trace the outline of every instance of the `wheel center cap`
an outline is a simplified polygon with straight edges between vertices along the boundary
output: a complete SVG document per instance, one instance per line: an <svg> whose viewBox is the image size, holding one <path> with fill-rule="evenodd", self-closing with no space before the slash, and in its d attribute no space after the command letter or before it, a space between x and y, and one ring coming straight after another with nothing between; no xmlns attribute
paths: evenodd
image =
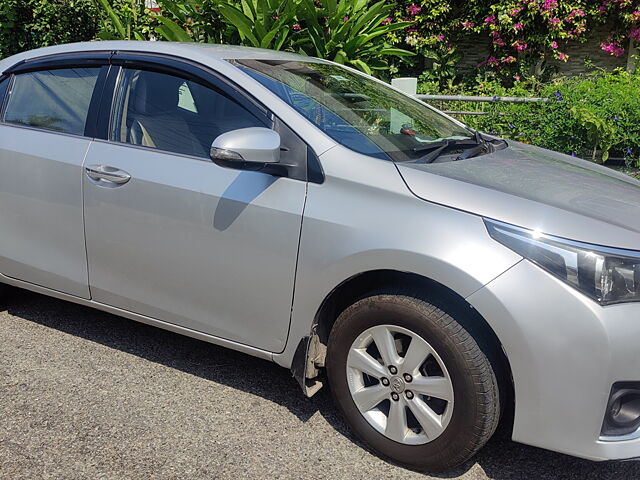
<svg viewBox="0 0 640 480"><path fill-rule="evenodd" d="M398 394L402 393L405 389L405 381L401 378L403 377L395 376L390 379L390 387L392 391Z"/></svg>

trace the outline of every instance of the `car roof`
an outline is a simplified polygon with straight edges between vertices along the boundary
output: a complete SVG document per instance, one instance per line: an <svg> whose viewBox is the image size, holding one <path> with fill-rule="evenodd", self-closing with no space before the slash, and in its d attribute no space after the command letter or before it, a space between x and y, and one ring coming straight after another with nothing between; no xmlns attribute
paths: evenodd
<svg viewBox="0 0 640 480"><path fill-rule="evenodd" d="M190 52L199 56L203 54L215 60L251 59L290 61L323 62L323 60L294 53L257 48L232 45L212 44L183 42L145 41L95 41L66 44L32 50L21 54L22 59L27 59L56 54L112 50L117 51L131 51L149 53L162 53L170 55L181 56L188 58Z"/></svg>

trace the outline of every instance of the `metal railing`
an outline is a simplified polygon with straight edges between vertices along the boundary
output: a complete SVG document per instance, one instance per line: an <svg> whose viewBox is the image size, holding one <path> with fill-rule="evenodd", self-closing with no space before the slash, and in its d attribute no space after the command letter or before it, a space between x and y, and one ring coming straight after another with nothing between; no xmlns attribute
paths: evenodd
<svg viewBox="0 0 640 480"><path fill-rule="evenodd" d="M507 97L495 96L491 97L487 96L457 95L443 95L417 94L415 96L423 101L432 102L457 102L502 103L541 103L548 102L549 98L533 97ZM504 113L496 112L476 111L443 110L445 114L456 115L504 115Z"/></svg>

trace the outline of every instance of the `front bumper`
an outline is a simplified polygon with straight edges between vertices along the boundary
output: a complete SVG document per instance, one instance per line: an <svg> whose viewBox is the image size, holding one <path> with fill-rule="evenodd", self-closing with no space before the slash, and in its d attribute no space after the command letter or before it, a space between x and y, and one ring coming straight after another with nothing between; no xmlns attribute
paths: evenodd
<svg viewBox="0 0 640 480"><path fill-rule="evenodd" d="M619 381L640 381L640 303L628 303L603 307L531 263L525 259L466 299L479 311L495 331L503 346L512 370L515 394L515 411L513 440L531 445L593 460L607 460L640 457L640 433L615 441L600 439L600 433L612 385Z"/></svg>

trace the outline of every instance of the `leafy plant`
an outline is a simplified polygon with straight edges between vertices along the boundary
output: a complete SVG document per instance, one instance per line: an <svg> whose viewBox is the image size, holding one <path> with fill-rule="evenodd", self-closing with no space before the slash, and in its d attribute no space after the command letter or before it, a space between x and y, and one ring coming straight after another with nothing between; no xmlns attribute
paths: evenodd
<svg viewBox="0 0 640 480"><path fill-rule="evenodd" d="M425 51L423 54L424 58L430 60L430 66L429 64L419 79L432 82L438 85L441 90L447 87L452 88L454 81L458 75L458 64L461 60L461 56L455 47L440 46Z"/></svg>
<svg viewBox="0 0 640 480"><path fill-rule="evenodd" d="M512 104L499 102L477 103L447 103L436 106L449 110L467 111L482 110L493 115L462 116L462 120L475 128L500 134L506 137L586 158L602 163L609 161L611 156L624 159L628 163L634 163L639 159L640 147L640 74L632 74L620 69L612 72L598 70L588 75L570 78L560 78L545 84L528 81L517 82L514 87L505 88L497 81L483 81L474 89L463 93L490 96L535 96L551 99L545 103ZM421 85L421 91L432 88L432 84Z"/></svg>
<svg viewBox="0 0 640 480"><path fill-rule="evenodd" d="M303 53L327 59L356 68L370 74L374 70L382 70L387 68L386 56L411 56L412 52L391 46L385 39L392 32L410 27L411 22L392 22L390 16L394 6L382 0L368 7L368 0L319 0L319 7L311 0L301 0L297 18L304 27L298 32L295 46Z"/></svg>
<svg viewBox="0 0 640 480"><path fill-rule="evenodd" d="M89 40L95 37L98 27L96 19L98 12L92 0L0 0L0 58L8 56L25 50L57 44Z"/></svg>
<svg viewBox="0 0 640 480"><path fill-rule="evenodd" d="M242 0L239 4L229 3L222 1L218 3L217 8L222 16L237 33L239 38L239 43L250 46L278 50L290 48L290 35L292 31L292 24L295 18L296 10L299 6L299 0Z"/></svg>
<svg viewBox="0 0 640 480"><path fill-rule="evenodd" d="M103 40L147 40L150 29L149 25L151 20L143 0L111 0L113 3L108 0L95 0L101 11L101 29L97 37Z"/></svg>

